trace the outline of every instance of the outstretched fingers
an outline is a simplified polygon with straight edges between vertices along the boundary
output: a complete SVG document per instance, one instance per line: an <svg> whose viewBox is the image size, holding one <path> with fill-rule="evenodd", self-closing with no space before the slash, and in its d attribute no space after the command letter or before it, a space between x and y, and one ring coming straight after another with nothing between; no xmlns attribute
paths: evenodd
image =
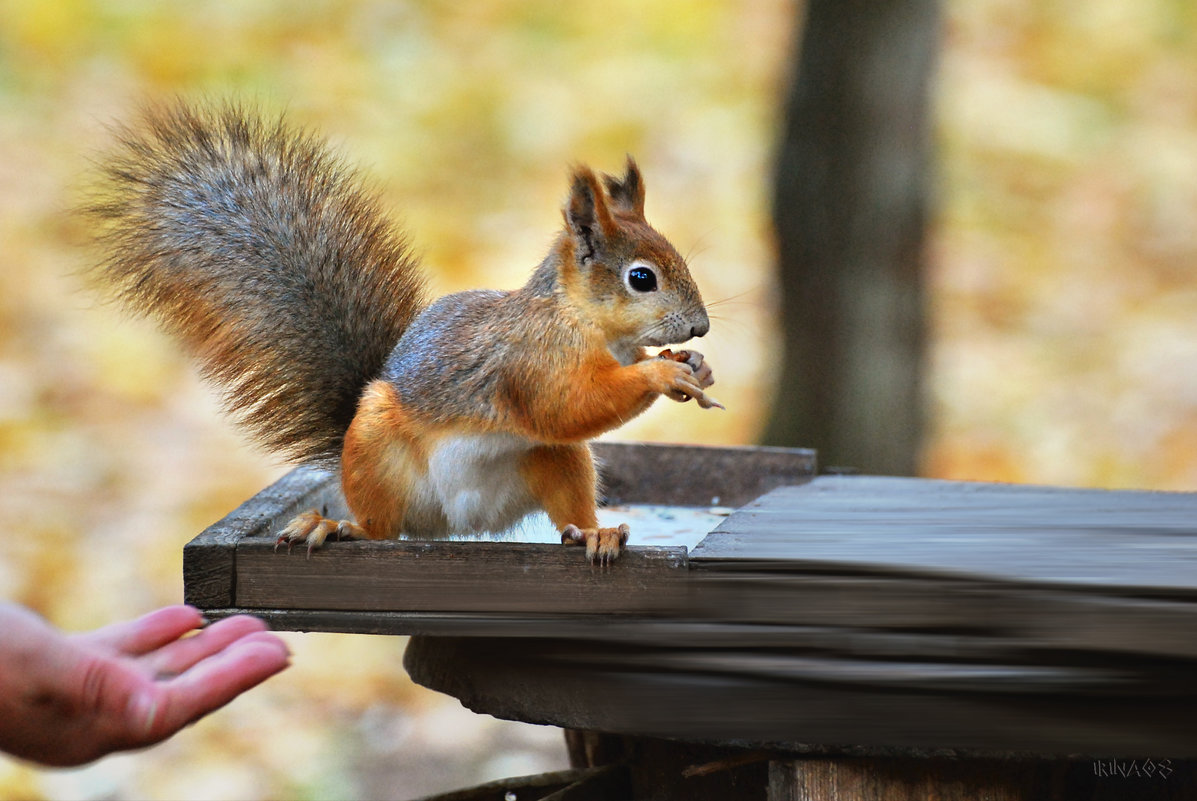
<svg viewBox="0 0 1197 801"><path fill-rule="evenodd" d="M142 743L149 744L166 738L184 726L228 703L240 694L287 667L289 663L289 651L279 638L268 632L259 630L242 636L211 652L174 677L149 684L130 699L129 712L133 729ZM217 640L211 640L208 647L215 647ZM202 651L197 650L190 657L198 656Z"/></svg>
<svg viewBox="0 0 1197 801"><path fill-rule="evenodd" d="M167 607L129 622L112 625L87 634L65 636L29 612L0 605L0 627L6 648L0 648L0 688L5 699L0 712L12 711L13 727L0 726L0 747L50 766L79 765L114 751L146 746L159 741L286 667L290 659L285 643L258 620L245 616L230 618L193 633L205 621L196 609L184 606Z"/></svg>
<svg viewBox="0 0 1197 801"><path fill-rule="evenodd" d="M73 639L82 645L115 653L136 656L152 652L202 626L205 622L200 612L192 606L176 605L156 610L134 620L115 623L90 632L74 635Z"/></svg>
<svg viewBox="0 0 1197 801"><path fill-rule="evenodd" d="M244 638L262 633L268 638L276 640L285 650L285 645L274 635L268 633L266 624L259 619L246 615L237 615L216 622L195 635L178 639L142 656L139 663L148 674L154 677L172 677L183 673L205 659L218 653Z"/></svg>

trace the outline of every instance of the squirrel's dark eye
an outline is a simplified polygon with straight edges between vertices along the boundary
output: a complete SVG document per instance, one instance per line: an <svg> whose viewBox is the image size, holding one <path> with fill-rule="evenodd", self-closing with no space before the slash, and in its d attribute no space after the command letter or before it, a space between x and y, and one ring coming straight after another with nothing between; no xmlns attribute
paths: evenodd
<svg viewBox="0 0 1197 801"><path fill-rule="evenodd" d="M657 278L654 272L649 268L642 266L636 266L628 271L626 279L629 287L638 292L650 292L657 289Z"/></svg>

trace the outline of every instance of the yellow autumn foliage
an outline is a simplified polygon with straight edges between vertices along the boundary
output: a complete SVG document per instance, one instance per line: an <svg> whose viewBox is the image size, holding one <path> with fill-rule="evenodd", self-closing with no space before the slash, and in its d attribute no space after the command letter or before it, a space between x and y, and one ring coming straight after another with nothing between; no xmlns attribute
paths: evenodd
<svg viewBox="0 0 1197 801"><path fill-rule="evenodd" d="M613 171L633 152L647 175L649 218L687 254L716 318L703 347L716 372L726 414L666 403L618 433L622 437L714 444L754 442L771 399L778 338L767 200L779 98L799 5L779 0L516 2L307 2L185 3L0 0L0 490L7 526L0 538L0 597L28 605L68 629L95 627L181 598L181 545L283 471L242 444L173 346L145 323L126 320L87 291L76 273L92 260L85 227L71 214L91 158L141 102L175 95L248 98L327 134L347 157L375 177L442 291L522 283L556 229L568 165L578 160ZM1172 0L1101 0L1080 4L1003 0L959 0L947 4L937 96L937 202L928 255L933 330L925 472L939 477L1197 490L1197 6ZM565 764L555 732L479 718L412 685L401 669L402 641L371 637L287 635L295 651L294 668L158 748L72 771L46 772L0 757L0 798L401 798Z"/></svg>

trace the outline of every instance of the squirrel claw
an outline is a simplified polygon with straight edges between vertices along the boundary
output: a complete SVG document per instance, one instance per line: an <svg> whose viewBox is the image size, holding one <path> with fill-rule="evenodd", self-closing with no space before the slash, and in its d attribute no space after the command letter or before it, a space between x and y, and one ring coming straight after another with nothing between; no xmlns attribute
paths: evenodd
<svg viewBox="0 0 1197 801"><path fill-rule="evenodd" d="M658 353L657 358L684 365L689 368L689 374L675 378L673 386L666 394L675 401L685 403L693 397L702 409L717 408L727 410L724 405L705 393L705 389L714 383L713 371L700 352L689 350L674 351L665 349Z"/></svg>
<svg viewBox="0 0 1197 801"><path fill-rule="evenodd" d="M586 545L586 557L590 563L605 568L610 566L621 554L630 534L630 527L625 523L617 527L582 529L572 524L566 526L561 533L562 543L568 545Z"/></svg>
<svg viewBox="0 0 1197 801"><path fill-rule="evenodd" d="M336 521L325 517L316 510L310 510L294 517L278 536L275 545L275 552L281 544L286 544L289 553L295 543L306 543L307 558L311 558L313 551L321 547L330 536L335 540L364 538L365 532L361 527L348 520Z"/></svg>

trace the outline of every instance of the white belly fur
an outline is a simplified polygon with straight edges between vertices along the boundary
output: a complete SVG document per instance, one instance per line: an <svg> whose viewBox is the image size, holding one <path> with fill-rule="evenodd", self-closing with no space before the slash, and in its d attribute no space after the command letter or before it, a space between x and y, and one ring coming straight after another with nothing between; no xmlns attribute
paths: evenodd
<svg viewBox="0 0 1197 801"><path fill-rule="evenodd" d="M539 506L529 493L519 470L522 458L536 444L526 439L508 434L482 434L446 437L438 443L429 458L427 472L413 489L404 526L405 535L417 538L480 533L500 533L510 528Z"/></svg>

